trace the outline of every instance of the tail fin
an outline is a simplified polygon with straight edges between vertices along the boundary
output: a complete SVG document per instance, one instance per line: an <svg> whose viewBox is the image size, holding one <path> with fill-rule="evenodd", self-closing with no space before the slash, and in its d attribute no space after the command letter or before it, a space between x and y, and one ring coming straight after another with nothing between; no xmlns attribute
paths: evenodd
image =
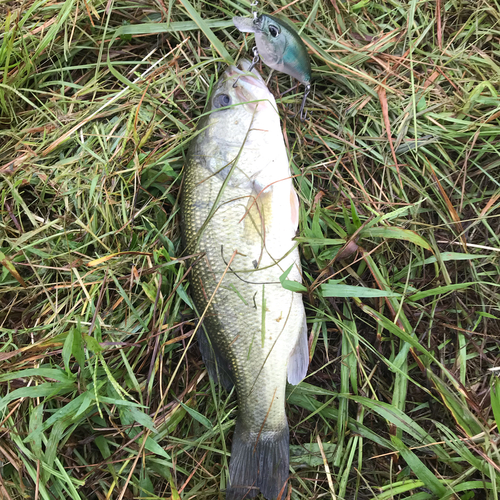
<svg viewBox="0 0 500 500"><path fill-rule="evenodd" d="M277 498L281 491L283 491L289 475L289 431L288 424L285 419L282 428L276 431L263 430L260 434L246 431L238 418L233 439L231 460L229 465L230 483L226 493L226 500L243 500L254 498L260 490L264 497L269 500ZM285 498L284 492L281 498Z"/></svg>

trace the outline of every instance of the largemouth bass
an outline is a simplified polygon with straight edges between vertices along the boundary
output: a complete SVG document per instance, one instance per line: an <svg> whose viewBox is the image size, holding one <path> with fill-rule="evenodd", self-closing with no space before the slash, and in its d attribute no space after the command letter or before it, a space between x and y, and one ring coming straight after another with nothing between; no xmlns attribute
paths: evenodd
<svg viewBox="0 0 500 500"><path fill-rule="evenodd" d="M229 389L236 386L238 413L232 446L226 500L236 500L255 497L260 490L266 498L273 499L284 493L289 471L289 433L285 410L285 381L296 384L306 375L308 363L307 328L301 294L284 289L279 278L289 269L288 280L302 281L298 250L293 240L298 226L299 203L292 180L275 100L258 72L246 72L251 63L244 61L241 68L229 67L215 87L206 110L209 114L200 120L199 132L190 146L183 187L182 218L183 236L188 253L202 255L193 268L191 278L191 295L200 314L206 311L198 339L203 359L211 376Z"/></svg>

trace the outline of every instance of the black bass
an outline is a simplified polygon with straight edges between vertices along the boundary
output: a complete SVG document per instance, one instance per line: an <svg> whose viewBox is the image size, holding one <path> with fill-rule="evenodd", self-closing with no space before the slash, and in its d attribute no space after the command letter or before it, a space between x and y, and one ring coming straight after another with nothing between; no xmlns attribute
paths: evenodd
<svg viewBox="0 0 500 500"><path fill-rule="evenodd" d="M235 385L238 401L238 413L231 453L226 500L238 500L255 497L260 490L267 499L273 499L284 493L289 471L289 433L285 410L285 382L296 384L305 377L308 364L307 329L302 296L281 287L280 276L290 269L287 279L301 282L301 268L297 247L293 240L298 226L299 203L293 184L275 100L258 73L247 71L251 63L244 61L241 68L229 67L215 87L206 110L208 114L199 121L199 133L193 140L188 155L183 188L182 225L184 240L188 253L204 255L193 268L191 279L191 295L200 314L208 307L198 337L201 352L210 375L229 389Z"/></svg>

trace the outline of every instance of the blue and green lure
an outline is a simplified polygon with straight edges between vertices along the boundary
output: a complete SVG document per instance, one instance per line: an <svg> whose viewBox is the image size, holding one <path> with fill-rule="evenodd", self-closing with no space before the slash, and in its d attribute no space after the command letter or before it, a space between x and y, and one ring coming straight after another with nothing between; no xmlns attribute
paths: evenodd
<svg viewBox="0 0 500 500"><path fill-rule="evenodd" d="M254 19L242 17L234 17L233 22L240 32L254 32L258 55L266 65L271 68L294 77L306 87L300 110L301 119L305 119L304 110L305 101L310 90L311 80L311 65L306 45L295 30L285 22L273 16L263 14L255 15ZM254 58L255 63L258 58Z"/></svg>

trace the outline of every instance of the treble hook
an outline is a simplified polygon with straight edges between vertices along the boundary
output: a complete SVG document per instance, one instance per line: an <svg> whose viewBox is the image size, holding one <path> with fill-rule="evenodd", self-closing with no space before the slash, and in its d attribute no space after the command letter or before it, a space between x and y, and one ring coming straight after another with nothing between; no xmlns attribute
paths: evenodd
<svg viewBox="0 0 500 500"><path fill-rule="evenodd" d="M311 89L311 85L309 84L308 83L305 87L304 93L299 113L300 119L301 121L305 121L305 120L307 116L307 111L304 110L305 104L306 104L306 100L309 94Z"/></svg>
<svg viewBox="0 0 500 500"><path fill-rule="evenodd" d="M254 46L252 50L254 55L253 58L252 62L247 71L250 72L251 72L260 59L258 52L258 50L256 46ZM235 88L237 85L238 81L240 77L238 77L233 84L233 88Z"/></svg>
<svg viewBox="0 0 500 500"><path fill-rule="evenodd" d="M248 70L250 73L259 61L260 59L258 52L257 46L254 46L252 50L253 54L253 59L251 64Z"/></svg>
<svg viewBox="0 0 500 500"><path fill-rule="evenodd" d="M249 68L248 67L248 72L251 72L260 59L259 56L257 46L254 46L252 50L253 52L253 59L251 64ZM258 13L256 9L259 3L258 0L253 0L250 5L253 9L252 10L253 17L254 19L254 23L256 23L258 17ZM238 77L233 84L234 89L237 85L239 78L240 77Z"/></svg>
<svg viewBox="0 0 500 500"><path fill-rule="evenodd" d="M258 14L256 9L254 10L252 10L253 18L254 16L254 22L257 18ZM252 7L257 7L257 6L259 2L256 0L255 0L249 5Z"/></svg>

